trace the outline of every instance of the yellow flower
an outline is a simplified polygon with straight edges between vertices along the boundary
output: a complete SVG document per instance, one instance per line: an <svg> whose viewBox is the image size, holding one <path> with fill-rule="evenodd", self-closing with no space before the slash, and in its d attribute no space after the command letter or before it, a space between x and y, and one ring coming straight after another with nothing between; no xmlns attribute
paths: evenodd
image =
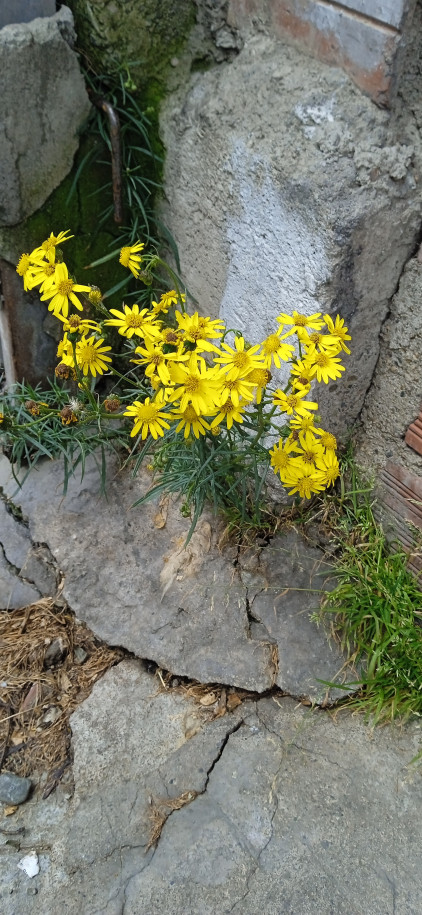
<svg viewBox="0 0 422 915"><path fill-rule="evenodd" d="M75 366L74 365L73 349L72 344L70 340L68 340L67 333L64 333L63 339L59 342L57 350L57 357L61 358L62 362L71 367Z"/></svg>
<svg viewBox="0 0 422 915"><path fill-rule="evenodd" d="M100 333L100 326L94 321L82 318L78 315L74 314L66 318L58 313L57 318L62 321L64 326L65 336L69 333L74 333L85 334L90 331Z"/></svg>
<svg viewBox="0 0 422 915"><path fill-rule="evenodd" d="M172 380L177 386L171 396L171 400L180 400L180 410L184 411L190 403L199 415L209 415L215 412L215 408L219 401L221 386L219 378L219 371L216 367L210 369L202 358L193 353L189 357L188 364L173 364L171 370Z"/></svg>
<svg viewBox="0 0 422 915"><path fill-rule="evenodd" d="M31 258L36 259L40 257L47 259L53 264L55 260L55 247L65 242L74 236L68 234L68 230L60 232L57 237L51 232L50 236L38 247L31 253Z"/></svg>
<svg viewBox="0 0 422 915"><path fill-rule="evenodd" d="M287 394L279 389L276 390L273 397L273 403L280 407L281 411L291 415L295 412L300 415L306 414L311 410L317 410L318 406L317 402L306 401L302 399L308 394L308 388L299 388L293 393Z"/></svg>
<svg viewBox="0 0 422 915"><path fill-rule="evenodd" d="M67 266L63 263L59 263L56 267L54 279L50 280L43 295L41 296L41 300L46 300L51 299L47 308L54 313L56 317L61 313L65 316L68 316L69 299L77 309L83 310L83 307L76 295L75 292L89 292L91 287L86 285L75 284L69 277Z"/></svg>
<svg viewBox="0 0 422 915"><path fill-rule="evenodd" d="M316 370L312 363L309 363L305 360L298 360L291 365L291 383L293 388L310 386L311 382L315 375Z"/></svg>
<svg viewBox="0 0 422 915"><path fill-rule="evenodd" d="M111 358L104 354L112 349L110 346L100 346L104 341L103 337L96 341L94 335L87 339L84 335L76 345L76 360L78 365L82 370L84 375L87 375L89 370L95 378L97 371L100 375L108 370L107 362L112 362Z"/></svg>
<svg viewBox="0 0 422 915"><path fill-rule="evenodd" d="M318 458L316 462L316 466L321 473L321 476L325 487L331 486L340 474L339 463L336 455L333 450L328 450Z"/></svg>
<svg viewBox="0 0 422 915"><path fill-rule="evenodd" d="M306 356L315 367L317 380L326 383L330 381L341 377L341 374L345 369L338 358L324 351L317 352L316 348L312 347Z"/></svg>
<svg viewBox="0 0 422 915"><path fill-rule="evenodd" d="M141 358L132 360L136 364L146 366L145 375L150 379L158 375L162 384L167 385L171 384L171 377L168 364L175 360L185 360L189 359L189 354L183 356L180 352L164 353L162 348L162 344L157 345L146 337L144 347L139 346L135 348L135 353L140 355Z"/></svg>
<svg viewBox="0 0 422 915"><path fill-rule="evenodd" d="M188 404L184 411L178 410L171 414L171 419L180 420L176 428L176 432L179 432L184 426L184 438L188 438L192 430L193 434L197 438L201 435L205 434L210 427L203 417L199 416L191 404Z"/></svg>
<svg viewBox="0 0 422 915"><path fill-rule="evenodd" d="M195 344L198 352L218 352L217 347L208 341L215 339L222 336L224 327L223 322L200 317L197 311L191 316L187 314L182 314L176 310L175 315L179 328L183 333L183 339Z"/></svg>
<svg viewBox="0 0 422 915"><path fill-rule="evenodd" d="M154 316L160 313L167 313L173 304L180 302L184 304L186 300L186 296L183 294L178 294L174 289L162 294L159 302L152 301L152 313Z"/></svg>
<svg viewBox="0 0 422 915"><path fill-rule="evenodd" d="M305 411L299 415L293 416L290 421L290 427L295 431L302 431L306 432L311 431L315 434L316 430L314 424L315 420L315 416L313 414Z"/></svg>
<svg viewBox="0 0 422 915"><path fill-rule="evenodd" d="M280 471L280 479L289 490L289 496L297 492L301 498L310 498L313 493L321 492L325 487L323 474L309 465L302 462L284 471Z"/></svg>
<svg viewBox="0 0 422 915"><path fill-rule="evenodd" d="M142 251L145 246L143 243L138 242L135 244L130 246L126 246L121 249L119 259L120 264L130 270L135 278L139 275L139 266L143 259L137 252Z"/></svg>
<svg viewBox="0 0 422 915"><path fill-rule="evenodd" d="M246 375L245 381L250 382L256 387L255 395L257 404L261 403L263 391L271 380L272 376L269 370L265 368L256 368Z"/></svg>
<svg viewBox="0 0 422 915"><path fill-rule="evenodd" d="M284 441L280 440L269 452L271 459L271 465L274 469L274 473L281 473L298 464L298 457L296 453L296 445L294 441Z"/></svg>
<svg viewBox="0 0 422 915"><path fill-rule="evenodd" d="M214 359L215 363L219 363L225 366L230 380L242 376L243 378L255 368L260 368L265 367L263 357L257 354L261 346L258 345L245 349L245 341L243 336L235 337L235 347L234 349L225 343L221 344L220 357Z"/></svg>
<svg viewBox="0 0 422 915"><path fill-rule="evenodd" d="M270 370L273 361L277 368L281 367L281 360L288 362L294 352L294 346L291 344L285 343L280 340L281 328L275 333L270 335L263 341L261 345L264 356L264 363L266 368Z"/></svg>
<svg viewBox="0 0 422 915"><path fill-rule="evenodd" d="M55 282L56 266L54 259L52 262L48 261L42 261L42 263L33 267L32 277L30 280L30 289L39 286L42 293L47 290L51 282Z"/></svg>
<svg viewBox="0 0 422 915"><path fill-rule="evenodd" d="M324 318L331 337L338 341L340 348L350 355L350 351L344 342L352 339L348 333L348 329L344 324L344 319L341 319L339 315L336 315L335 324L329 314L325 314Z"/></svg>
<svg viewBox="0 0 422 915"><path fill-rule="evenodd" d="M293 315L289 316L288 314L282 313L277 317L277 321L281 324L293 325L287 335L291 335L293 333L297 333L303 328L308 327L319 331L323 326L324 322L321 318L321 313L315 313L311 315L306 315L293 310Z"/></svg>
<svg viewBox="0 0 422 915"><path fill-rule="evenodd" d="M117 318L106 320L104 323L111 326L116 326L120 334L130 339L134 334L143 338L147 336L152 337L159 335L159 327L153 322L153 318L150 312L146 308L139 311L139 304L134 304L131 309L128 305L123 303L124 312L114 309L110 309L110 313Z"/></svg>
<svg viewBox="0 0 422 915"><path fill-rule="evenodd" d="M233 426L233 422L243 423L243 415L246 404L244 406L240 403L237 405L234 404L230 397L219 407L219 412L211 424L211 428L219 426L222 421L225 420L229 430Z"/></svg>
<svg viewBox="0 0 422 915"><path fill-rule="evenodd" d="M337 442L335 436L331 433L327 432L320 428L313 429L314 434L320 435L320 443L326 450L330 450L335 451L337 448Z"/></svg>
<svg viewBox="0 0 422 915"><path fill-rule="evenodd" d="M152 402L148 396L144 402L136 401L128 407L124 414L126 416L132 417L134 422L134 426L130 434L132 438L141 432L142 439L146 439L147 435L151 434L154 439L164 435L164 429L170 428L169 424L166 420L166 414L160 409L164 405L160 392Z"/></svg>
<svg viewBox="0 0 422 915"><path fill-rule="evenodd" d="M318 439L317 440L311 431L301 431L299 434L299 441L301 450L299 451L299 455L305 464L315 464L318 458L324 454L323 447Z"/></svg>
<svg viewBox="0 0 422 915"><path fill-rule="evenodd" d="M221 385L220 404L223 404L230 398L235 406L237 407L241 398L244 402L251 402L253 399L253 388L254 386L252 382L239 378L231 379L225 375L224 370L220 376Z"/></svg>
<svg viewBox="0 0 422 915"><path fill-rule="evenodd" d="M20 258L16 268L16 272L23 278L24 288L25 291L32 288L33 269L33 264L30 255L26 253L23 253Z"/></svg>

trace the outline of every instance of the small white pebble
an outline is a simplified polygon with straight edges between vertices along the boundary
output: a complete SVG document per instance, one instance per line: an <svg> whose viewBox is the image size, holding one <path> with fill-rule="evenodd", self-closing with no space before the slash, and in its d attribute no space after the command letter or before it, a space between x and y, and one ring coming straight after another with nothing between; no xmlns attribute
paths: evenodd
<svg viewBox="0 0 422 915"><path fill-rule="evenodd" d="M33 851L21 859L18 863L17 867L21 870L25 872L27 876L31 878L35 876L39 873L40 869L38 861L38 857L37 852Z"/></svg>

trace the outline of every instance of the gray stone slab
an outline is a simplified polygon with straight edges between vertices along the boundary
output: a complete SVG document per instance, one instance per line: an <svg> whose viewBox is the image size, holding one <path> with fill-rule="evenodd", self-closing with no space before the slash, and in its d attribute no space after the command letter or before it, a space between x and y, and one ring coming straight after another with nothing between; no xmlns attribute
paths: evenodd
<svg viewBox="0 0 422 915"><path fill-rule="evenodd" d="M8 77L2 81L2 119L0 127L0 226L13 226L37 210L70 171L78 144L78 133L89 113L90 105L76 55L65 38L73 34L73 18L69 9L64 5L55 15L18 24L10 24L0 30L0 68Z"/></svg>
<svg viewBox="0 0 422 915"><path fill-rule="evenodd" d="M296 530L290 530L275 537L268 546L256 556L255 571L251 573L251 562L248 563L248 570L242 571L242 578L248 585L249 613L264 626L269 638L278 645L278 668L276 682L280 688L291 695L310 697L317 702L330 701L348 692L340 684L356 681L356 673L345 667L345 659L338 645L328 641L327 633L311 620L311 615L318 607L322 596L335 585L333 564L329 563L321 550L311 546ZM338 682L339 689L330 689L321 681Z"/></svg>
<svg viewBox="0 0 422 915"><path fill-rule="evenodd" d="M157 679L146 672L141 662L128 661L109 671L71 718L75 757L75 795L70 799L62 789L45 801L33 797L11 818L0 820L0 838L3 878L0 893L2 915L57 915L57 900L64 915L157 915L163 911L176 915L257 915L418 915L422 885L419 856L422 785L419 771L408 764L420 747L421 729L419 722L374 730L346 712L334 719L327 711L304 709L288 698L242 703L233 714L206 724L194 703L173 692L157 694ZM188 791L199 793L189 804L170 813L155 849L147 850L152 806L162 797L178 797ZM16 866L28 849L38 852L41 873L31 882L38 894L27 897L28 880ZM187 725L196 715L200 729L188 740ZM15 828L15 848L5 831Z"/></svg>
<svg viewBox="0 0 422 915"><path fill-rule="evenodd" d="M324 632L308 619L311 611L318 608L325 575L318 574L324 556L292 531L286 539L278 537L245 567L245 556L238 561L236 548L219 549L219 538L223 526L209 515L202 516L188 546L184 548L190 521L181 516L177 502L170 502L161 509L157 501L131 509L132 504L152 485L147 471L134 480L126 473L110 478L107 499L100 495L98 468L89 463L83 482L72 480L65 499L62 495L62 464L47 462L27 478L20 493L14 497L28 518L33 539L47 543L65 577L64 595L75 612L107 643L124 646L139 657L148 658L174 673L207 682L219 682L261 692L277 683L292 694L321 702L326 696L326 688L317 683L318 678L333 681L344 664L344 657L330 644ZM294 587L315 590L295 591Z"/></svg>
<svg viewBox="0 0 422 915"><path fill-rule="evenodd" d="M40 598L40 593L36 588L19 578L15 571L6 560L3 552L0 548L0 610L10 610L22 607L34 602Z"/></svg>
<svg viewBox="0 0 422 915"><path fill-rule="evenodd" d="M14 516L7 506L6 502L0 498L0 543L3 549L5 558L15 569L19 577L27 583L33 586L44 596L53 596L57 589L56 575L47 550L41 545L37 546L33 544L28 528Z"/></svg>

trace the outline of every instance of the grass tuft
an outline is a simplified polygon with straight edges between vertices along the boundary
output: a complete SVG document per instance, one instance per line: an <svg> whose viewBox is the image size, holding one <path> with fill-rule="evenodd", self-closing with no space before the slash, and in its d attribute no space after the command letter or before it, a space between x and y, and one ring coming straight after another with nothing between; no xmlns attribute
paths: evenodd
<svg viewBox="0 0 422 915"><path fill-rule="evenodd" d="M332 616L332 630L349 656L364 672L361 677L361 691L346 703L365 712L366 718L376 723L400 717L405 720L413 716L422 714L422 628L419 621L422 615L422 592L417 582L406 568L408 556L399 544L390 545L375 518L369 489L360 482L355 468L349 466L342 478L341 496L327 496L329 508L326 518L330 518L331 534L335 538L339 551L335 574L337 583L333 590L325 596L320 613L322 617Z"/></svg>

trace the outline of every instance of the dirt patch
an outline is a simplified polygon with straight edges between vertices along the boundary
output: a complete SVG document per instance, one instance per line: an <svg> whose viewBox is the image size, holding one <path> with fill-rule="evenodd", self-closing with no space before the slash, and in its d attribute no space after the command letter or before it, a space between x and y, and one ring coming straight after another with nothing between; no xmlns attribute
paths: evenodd
<svg viewBox="0 0 422 915"><path fill-rule="evenodd" d="M0 613L0 768L25 776L47 774L43 795L47 797L56 786L72 762L69 717L78 705L89 695L95 682L113 665L125 656L124 650L109 647L99 640L72 612L61 599L44 598L26 607Z"/></svg>

